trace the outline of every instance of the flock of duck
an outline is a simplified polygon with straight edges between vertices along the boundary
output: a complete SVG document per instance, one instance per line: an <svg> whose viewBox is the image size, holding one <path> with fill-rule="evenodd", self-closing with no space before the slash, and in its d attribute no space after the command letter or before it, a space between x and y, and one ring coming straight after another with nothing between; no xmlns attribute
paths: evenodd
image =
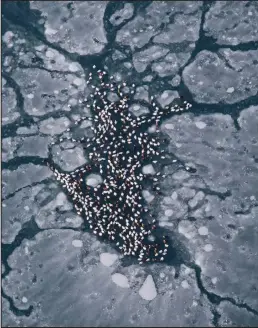
<svg viewBox="0 0 258 328"><path fill-rule="evenodd" d="M48 161L49 166L72 200L77 213L83 217L88 226L94 234L107 238L114 242L124 255L132 255L137 257L140 263L164 260L168 254L168 240L166 236L159 237L154 235L157 224L155 219L147 220L146 215L148 211L142 195L142 182L144 178L142 171L143 164L155 161L160 156L164 158L159 149L160 143L157 138L158 128L161 118L189 109L192 105L182 100L170 107L162 108L155 103L152 96L150 106L151 114L135 118L128 109L135 90L135 84L129 87L125 82L118 84L104 71L98 70L93 66L95 73L90 73L87 83L93 91L85 101L92 114L90 117L83 117L74 124L78 125L82 120L89 120L94 134L94 138L83 138L79 140L88 152L90 163L69 173L61 172L52 161ZM93 171L98 173L103 177L103 182L94 187L88 186L85 181L85 177ZM156 134L147 133L148 126L156 125ZM66 140L77 141L70 136L66 138L59 138L58 143ZM110 100L110 92L115 93L117 97L116 100ZM156 182L161 175L159 171L152 179ZM66 133L70 132L72 128L67 128Z"/></svg>

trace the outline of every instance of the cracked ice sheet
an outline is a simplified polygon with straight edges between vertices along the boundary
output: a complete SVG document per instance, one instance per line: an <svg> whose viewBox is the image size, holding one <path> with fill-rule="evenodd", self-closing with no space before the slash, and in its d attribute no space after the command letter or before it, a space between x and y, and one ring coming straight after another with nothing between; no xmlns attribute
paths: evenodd
<svg viewBox="0 0 258 328"><path fill-rule="evenodd" d="M7 162L12 159L13 159L15 155L14 154L16 150L18 145L18 141L17 138L13 138L10 137L2 139L2 160L3 162Z"/></svg>
<svg viewBox="0 0 258 328"><path fill-rule="evenodd" d="M182 187L179 191L178 189L178 197L176 200L175 197L171 195L172 199L177 206L180 206L180 194L183 194L186 200L187 199L189 198L190 200L194 197L196 197L196 193L193 188L197 186L197 178L196 180L192 179L193 180L187 180L189 177L190 176L186 177L185 176L186 181L185 182L187 186L186 187ZM207 199L208 205L212 206L209 204L211 203L215 205L207 212L211 214L214 213L217 215L217 210L220 209L221 205L221 203L216 196L208 196L204 198L205 202ZM200 214L197 213L198 210L203 210L206 214L205 210L206 210L200 200L196 207L196 210L191 212L191 215L195 215L194 216L199 218ZM251 121L247 123L249 129L250 127L249 123L252 122L253 122L253 126L255 127L255 123L253 119L253 117L254 113L249 113L249 111L243 111L247 114L243 116L243 124L245 124L244 121L246 121L248 116L249 118L250 116L250 120ZM220 224L225 223L223 227L224 228L227 222L230 223L234 222L235 218L234 217L230 218L223 216L221 216L220 221L221 219ZM198 236L198 230L204 225L201 222L195 225L194 226L191 222L191 226L193 226L194 231L197 236ZM200 249L202 249L202 247L205 247L206 243L209 243L210 241L211 240L207 240L207 237L206 235L202 236L201 234L202 238L206 238L203 242L201 240L200 243L197 245L200 245ZM132 320L137 323L140 319L139 318L141 315L141 308L138 313L136 313L134 317L132 314ZM184 309L183 305L182 307L175 307L176 311L174 312L176 312L175 316L177 316L181 315L182 311L182 309ZM248 132L248 129L243 130L245 131L244 134L246 138L251 138ZM227 200L229 201L229 205L225 204L229 207L230 206L231 208L232 198L228 198ZM206 323L204 319L203 321L201 317L200 320L199 325L202 325ZM210 236L210 231L214 231L215 228L211 227L213 228L207 227L209 228L209 232L208 237ZM116 313L118 313L120 310L118 305L115 306ZM197 247L196 243L195 245L191 245L190 248L196 249ZM204 124L202 125L199 121L195 123L200 127L200 126L204 126ZM57 257L56 253L54 256L53 254L53 262L55 262L55 260ZM182 318L181 318L177 321L181 326L182 322ZM179 184L181 183L179 176L177 176L178 185ZM249 149L250 143L248 140L246 147ZM242 218L242 220L241 217L238 219L243 221L242 222L246 219L246 217ZM188 285L184 282L182 281L180 282L184 285L182 286L186 286ZM167 287L168 289L172 287L171 286L169 287L168 288L166 283L164 286L165 290ZM179 148L181 146L179 142L178 142L176 146ZM51 267L50 264L48 267L50 271L52 269L53 265ZM153 311L152 308L146 308L146 310L149 310ZM219 230L218 228L217 230L219 234L221 231L219 226ZM103 321L104 323L104 318L106 313L103 313ZM211 252L210 251L209 256L212 256L213 253ZM16 278L18 275L18 280L20 276L17 272ZM27 324L20 324L23 326L27 326ZM168 301L167 297L163 302ZM158 305L159 310L161 308L163 307ZM203 311L203 307L199 310L202 312ZM189 244L190 245L188 239L186 243L187 244ZM143 318L141 322L144 324L144 320ZM49 56L49 53L47 49L46 52ZM221 247L220 251L223 251L224 251L224 247L223 250ZM173 293L173 289L171 289L170 292ZM241 229L241 221L240 223L240 231ZM247 251L247 255L249 251L249 247ZM208 284L209 282L207 279L206 283ZM157 281L155 277L154 278L155 282ZM217 279L213 279L214 283L216 280ZM241 133L244 131L242 130L239 132ZM190 185L193 189L189 188ZM147 274L143 277L146 278ZM172 188L170 193L172 194ZM171 280L173 284L172 278L171 276ZM155 316L159 316L159 312L158 314ZM151 321L152 319L153 318L148 319ZM55 245L55 244L53 241L53 245ZM181 292L181 291L179 288L179 292ZM145 310L145 315L147 315ZM17 250L20 251L20 248ZM47 273L44 274L47 276ZM252 145L254 144L252 141ZM221 213L219 213L218 218L220 214ZM95 261L93 258L93 262ZM161 290L162 290L161 286L160 289ZM209 124L205 125L208 126L208 125ZM182 131L178 132L181 133L181 132ZM220 173L221 172L217 173L220 174ZM176 176L173 177L176 178ZM54 223L52 222L51 222L52 224ZM202 230L201 230L199 231L204 231ZM205 249L210 249L208 248L207 248ZM170 268L169 268L170 270L172 269ZM144 280L145 279L141 280L144 281ZM239 280L242 281L242 280L243 279ZM193 306L195 304L194 302ZM159 318L155 319L158 320L158 319ZM32 326L34 325L32 324L31 324ZM183 176L182 174L181 177ZM158 287L159 289L159 286L157 286ZM82 312L81 308L80 309ZM189 327L189 322L188 325ZM214 208L215 206L215 210Z"/></svg>
<svg viewBox="0 0 258 328"><path fill-rule="evenodd" d="M180 68L186 64L189 59L199 35L201 12L200 10L201 2L190 3L182 2L170 2L156 3L154 2L145 9L146 13L145 17L138 16L131 22L125 25L125 33L122 28L117 35L117 41L125 44L129 44L133 50L134 47L141 48L148 43L150 38L154 37L153 41L157 45L151 45L143 50L137 51L133 54L133 62L135 69L139 72L145 71L148 65L152 63L151 67L153 71L162 77L176 74ZM167 48L169 44L173 44L173 51L169 52ZM136 34L133 38L124 36L131 33L132 35ZM165 22L166 28L161 28L161 24ZM169 23L173 19L173 23Z"/></svg>
<svg viewBox="0 0 258 328"><path fill-rule="evenodd" d="M63 132L69 127L70 123L69 119L67 117L63 117L55 119L51 117L52 118L49 118L40 122L39 124L40 128L39 128L41 133L43 133L49 135L59 134Z"/></svg>
<svg viewBox="0 0 258 328"><path fill-rule="evenodd" d="M257 118L258 112L258 106L252 106L242 111L241 112L238 119L238 122L241 129L239 132L240 138L242 140L245 142L245 146L248 150L250 154L253 154L256 158L257 160L258 153L258 149L257 130L257 126L258 122Z"/></svg>
<svg viewBox="0 0 258 328"><path fill-rule="evenodd" d="M28 126L24 126L17 128L16 133L18 135L29 135L33 134L32 135L37 133L38 131L38 127L35 125L32 125Z"/></svg>
<svg viewBox="0 0 258 328"><path fill-rule="evenodd" d="M2 141L2 158L3 162L7 162L12 159L16 157L25 156L35 156L43 158L48 158L48 146L50 142L50 137L36 135L36 136L28 136L20 137L22 136L4 138ZM39 123L40 128L40 132L48 135L52 135L59 134L65 131L70 124L69 118L63 117L62 118L56 119L51 118L44 120ZM62 161L62 155L64 161L67 161L66 166L69 167L69 161L74 162L75 167L78 160L77 165L83 164L85 162L83 158L83 154L80 147L75 148L77 149L71 150L67 150L63 152L59 160ZM30 130L25 127L18 130L19 134L27 134ZM73 160L73 156L69 156L69 152L70 154L76 153L76 156ZM36 131L31 131L34 133Z"/></svg>
<svg viewBox="0 0 258 328"><path fill-rule="evenodd" d="M28 186L32 184L40 182L46 179L52 175L52 174L48 167L37 165L31 164L20 165L18 169L14 171L8 170L7 169L2 171L2 184L3 186L2 191L2 195L4 199L9 195L20 189Z"/></svg>
<svg viewBox="0 0 258 328"><path fill-rule="evenodd" d="M13 196L3 202L2 215L2 241L5 243L9 243L13 242L15 238L25 223L34 219L40 229L69 227L76 228L80 227L82 223L82 218L80 217L72 211L72 205L68 200L65 194L57 190L57 186L52 184L44 185L43 183L32 187L27 187L19 191Z"/></svg>
<svg viewBox="0 0 258 328"><path fill-rule="evenodd" d="M69 3L63 1L55 2L34 1L30 3L30 8L39 10L44 20L45 35L48 41L52 43L57 43L62 48L71 53L77 53L80 55L89 55L101 52L104 47L103 43L107 43L103 22L104 13L107 3L106 1L97 2L93 1L81 2L72 2L69 9ZM96 38L100 43L96 42Z"/></svg>
<svg viewBox="0 0 258 328"><path fill-rule="evenodd" d="M67 104L74 106L78 104L78 94L87 95L84 78L85 76L82 67L76 62L72 61L61 53L54 49L45 45L32 36L32 40L27 40L23 39L25 32L18 27L14 32L9 31L13 35L12 40L13 48L7 50L3 49L7 63L4 67L8 73L20 87L20 91L24 98L24 107L26 112L32 115L38 116L43 115L52 111L64 110L69 111L70 109ZM3 96L4 103L3 110L3 124L10 123L21 115L15 111L16 102L16 96L3 78L3 84L5 84ZM35 76L39 80L36 81ZM50 72L45 71L50 69Z"/></svg>
<svg viewBox="0 0 258 328"><path fill-rule="evenodd" d="M30 115L37 116L41 116L51 112L55 112L63 110L65 111L69 111L72 109L67 104L76 105L78 101L74 99L83 94L85 97L86 87L85 79L76 77L72 74L63 75L58 73L51 73L35 68L29 68L27 69L17 69L12 76L20 87L24 98L24 110Z"/></svg>
<svg viewBox="0 0 258 328"><path fill-rule="evenodd" d="M18 112L16 94L13 88L9 87L5 80L6 79L2 79L2 124L4 125L9 124L13 122L20 117L20 113Z"/></svg>
<svg viewBox="0 0 258 328"><path fill-rule="evenodd" d="M182 267L182 273L179 279L173 280L174 270L164 265L152 267L151 271L158 293L157 297L150 303L142 299L138 292L148 274L140 266L121 267L118 260L111 267L107 267L100 263L100 254L109 251L109 246L96 240L94 236L87 233L83 234L70 230L51 229L37 234L34 240L24 240L9 258L8 262L12 269L3 281L3 288L6 294L12 297L15 306L20 309L26 309L30 305L34 305L33 315L39 318L38 325L63 326L82 326L89 325L100 326L105 325L112 326L116 325L123 326L147 325L170 326L176 325L191 326L210 325L211 315L208 305L205 300L201 302L193 271ZM122 288L114 284L111 277L115 273L121 273L128 278L130 288ZM83 247L74 247L75 241L82 240ZM5 312L3 318L4 323L10 318ZM29 301L25 304L21 301L24 296ZM162 308L162 315L159 314Z"/></svg>
<svg viewBox="0 0 258 328"><path fill-rule="evenodd" d="M35 198L38 193L44 188L43 184L32 187L28 187L23 189L19 191L12 197L11 197L2 203L3 208L2 209L2 243L9 243L13 242L16 236L21 229L23 224L29 221L33 216L37 214L39 209L35 202Z"/></svg>
<svg viewBox="0 0 258 328"><path fill-rule="evenodd" d="M22 138L22 140L20 146L17 150L17 156L38 156L43 158L47 158L48 156L48 146L50 139L46 137L36 136L30 136L32 137Z"/></svg>
<svg viewBox="0 0 258 328"><path fill-rule="evenodd" d="M37 327L40 320L38 316L38 312L37 314L32 313L29 317L23 316L17 316L10 310L10 306L8 301L4 298L3 297L1 301L2 319L2 323L4 327Z"/></svg>
<svg viewBox="0 0 258 328"><path fill-rule="evenodd" d="M72 171L81 166L87 163L88 163L88 161L84 154L83 148L80 146L76 146L72 149L63 149L62 145L63 145L67 144L65 142L60 145L62 146L54 146L53 149L53 158L56 164L57 163L63 170L68 171Z"/></svg>
<svg viewBox="0 0 258 328"><path fill-rule="evenodd" d="M47 69L52 70L56 70L62 72L62 71L74 73L78 73L83 74L83 70L81 66L76 62L72 62L69 60L62 54L56 50L46 46L47 45L41 44L43 45L36 46L35 48L37 56L43 60L44 66Z"/></svg>
<svg viewBox="0 0 258 328"><path fill-rule="evenodd" d="M160 34L160 26L164 23L169 23L169 18L176 16L177 19L176 24L181 24L179 19L187 18L188 21L193 19L193 14L202 6L202 2L198 1L194 2L188 2L181 1L175 2L153 2L138 14L134 19L123 26L118 32L116 37L116 41L125 45L129 45L132 49L141 48L148 43L151 38ZM178 35L175 27L172 42L180 42L189 38L187 33L182 35L182 30L178 31ZM190 40L197 39L197 35L193 38L191 35ZM196 20L195 23L190 29L196 28ZM171 29L173 28L173 24L171 24ZM192 36L194 33L192 29Z"/></svg>
<svg viewBox="0 0 258 328"><path fill-rule="evenodd" d="M124 22L126 20L132 17L134 11L134 7L133 4L129 3L126 3L122 9L117 11L110 17L110 21L112 25L117 26Z"/></svg>
<svg viewBox="0 0 258 328"><path fill-rule="evenodd" d="M219 114L207 115L203 115L195 117L191 114L184 114L167 120L162 125L161 129L169 135L171 140L169 147L169 151L176 154L178 157L186 162L192 163L197 170L198 176L204 180L207 186L214 191L221 192L231 191L235 200L234 205L240 204L243 199L249 204L251 203L249 197L254 194L257 199L258 195L256 186L257 182L257 165L253 157L256 156L256 147L253 148L248 145L250 138L255 146L257 134L255 127L258 123L258 106L246 109L243 113L241 117L249 117L244 121L242 129L238 132L235 129L232 118L228 115ZM201 121L207 125L203 130L198 127Z"/></svg>
<svg viewBox="0 0 258 328"><path fill-rule="evenodd" d="M257 22L258 10L257 3L250 1L219 1L212 4L208 12L206 13L204 27L205 34L217 39L217 44L233 45L237 45L240 43L245 43L258 40L258 27Z"/></svg>
<svg viewBox="0 0 258 328"><path fill-rule="evenodd" d="M177 229L185 238L185 242L197 264L201 266L205 285L210 290L221 296L228 296L246 303L255 309L258 305L258 296L257 289L253 287L257 284L257 251L258 245L257 224L258 174L257 165L253 157L257 155L257 144L256 146L258 107L253 106L242 111L239 120L241 131L236 131L230 116L221 114L205 115L195 117L191 114L186 114L166 120L160 129L170 136L169 150L185 162L197 169L195 175L178 168L171 168L171 179L166 178L162 185L164 190L170 191L171 195L164 197L163 201L167 202L167 207L162 210L172 209L178 216L180 205L175 209L175 202L186 204L182 188L188 188L188 217L192 219L187 220L183 211ZM171 190L177 191L178 197L173 197ZM166 220L172 223L175 216ZM219 198L224 194L224 200ZM225 195L226 190L231 192ZM194 191L193 195L189 191Z"/></svg>
<svg viewBox="0 0 258 328"><path fill-rule="evenodd" d="M183 70L183 78L186 85L194 96L195 102L212 104L219 103L225 103L232 104L256 95L258 86L257 78L258 70L258 50L240 51L233 51L229 49L223 49L218 52L218 54L205 50L199 52L195 59Z"/></svg>
<svg viewBox="0 0 258 328"><path fill-rule="evenodd" d="M30 35L30 40L24 38L25 32L21 27L17 27L11 31L5 32L14 34L11 40L13 47L10 49L3 48L4 60L3 69L11 75L18 67L35 67L45 69L52 71L58 71L61 73L69 72L82 75L83 74L83 70L80 64L72 61L57 50L50 47L39 41L34 35Z"/></svg>
<svg viewBox="0 0 258 328"><path fill-rule="evenodd" d="M43 158L48 158L48 146L50 139L46 137L38 136L34 136L24 137L18 136L20 137L12 137L14 138L9 137L2 140L2 161L7 162L12 159L16 157L27 156L35 156Z"/></svg>
<svg viewBox="0 0 258 328"><path fill-rule="evenodd" d="M218 306L218 310L221 316L219 319L219 325L223 327L257 327L258 321L258 317L248 312L244 309L240 309L227 302L228 303L222 303Z"/></svg>

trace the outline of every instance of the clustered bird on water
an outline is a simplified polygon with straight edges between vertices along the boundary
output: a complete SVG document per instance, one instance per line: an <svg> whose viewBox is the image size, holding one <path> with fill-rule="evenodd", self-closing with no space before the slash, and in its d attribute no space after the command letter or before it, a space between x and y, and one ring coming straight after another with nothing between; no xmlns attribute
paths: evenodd
<svg viewBox="0 0 258 328"><path fill-rule="evenodd" d="M90 74L87 82L93 90L87 105L92 113L92 117L83 117L74 124L78 124L84 120L89 120L93 123L91 127L94 133L94 138L84 138L80 139L86 149L89 149L89 158L92 164L87 164L71 173L64 173L57 169L53 163L47 163L68 194L72 199L77 213L84 217L89 227L95 234L109 239L114 242L124 255L132 255L137 257L140 263L156 261L164 261L168 253L169 246L167 236L151 238L149 237L155 235L156 223L155 218L151 223L143 221L143 216L148 210L144 207L142 195L142 183L144 176L141 170L144 161L151 160L155 163L155 158L160 155L159 148L160 144L156 137L147 133L148 126L155 124L158 129L161 119L173 112L177 113L189 109L192 105L185 101L163 109L156 104L151 96L151 106L152 114L136 118L129 113L130 94L134 94L135 84L129 88L126 83L116 84L112 75L109 79L105 71L98 70L93 66L97 75ZM95 187L86 186L85 177L93 170L98 171L104 179L102 183ZM115 92L119 99L114 101L109 100L109 92ZM92 84L95 77L96 85ZM64 137L58 140L64 142ZM155 175L160 176L160 171ZM154 182L159 179L154 177ZM75 140L69 137L67 139ZM69 127L66 132L70 131Z"/></svg>

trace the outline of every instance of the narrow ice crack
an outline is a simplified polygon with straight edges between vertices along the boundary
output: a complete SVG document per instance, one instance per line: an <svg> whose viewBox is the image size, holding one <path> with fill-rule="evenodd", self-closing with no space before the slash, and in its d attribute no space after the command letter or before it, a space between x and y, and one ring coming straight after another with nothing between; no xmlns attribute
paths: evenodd
<svg viewBox="0 0 258 328"><path fill-rule="evenodd" d="M254 309L246 303L244 302L238 302L234 299L231 297L223 297L212 292L209 292L204 286L203 281L202 283L201 272L202 272L201 267L196 264L193 264L188 266L195 270L195 273L197 285L201 293L202 294L206 295L211 304L218 305L222 302L228 302L235 306L239 308L245 309L249 312L257 316L258 316L258 311Z"/></svg>
<svg viewBox="0 0 258 328"><path fill-rule="evenodd" d="M35 182L27 185L15 190L14 192L8 194L7 196L3 197L2 196L2 201L5 201L13 197L17 193L28 187L33 187L39 185L41 185L43 183L49 183L47 182L52 181L52 178L50 177L48 177L44 179L39 182Z"/></svg>
<svg viewBox="0 0 258 328"><path fill-rule="evenodd" d="M66 75L70 74L71 76L71 74L77 76L77 77L81 77L81 74L79 73L69 71L57 70L52 70L47 68L43 66L32 65L28 66L27 65L19 64L19 68L24 69L36 69L43 70L50 73L58 73L56 74Z"/></svg>
<svg viewBox="0 0 258 328"><path fill-rule="evenodd" d="M211 310L212 316L213 314L212 323L214 327L220 327L219 322L219 318L220 320L221 316L217 309L214 306Z"/></svg>
<svg viewBox="0 0 258 328"><path fill-rule="evenodd" d="M17 107L22 111L24 115L27 115L25 111L24 110L24 98L21 91L20 87L17 83L11 76L4 72L2 72L2 76L5 80L6 78L7 83L14 91L16 95L17 99Z"/></svg>
<svg viewBox="0 0 258 328"><path fill-rule="evenodd" d="M193 188L197 191L202 191L206 195L217 196L220 200L224 200L232 195L231 191L229 190L228 190L225 192L221 192L212 190L207 187L205 188Z"/></svg>

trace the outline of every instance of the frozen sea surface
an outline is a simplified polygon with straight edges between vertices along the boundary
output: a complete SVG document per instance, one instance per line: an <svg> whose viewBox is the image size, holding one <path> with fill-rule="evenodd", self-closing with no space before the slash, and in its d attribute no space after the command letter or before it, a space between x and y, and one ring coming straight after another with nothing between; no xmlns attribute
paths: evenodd
<svg viewBox="0 0 258 328"><path fill-rule="evenodd" d="M4 2L2 9L2 260L2 323L4 327L57 326L164 326L254 327L258 325L258 84L258 19L258 4L254 1L225 1L209 2L195 1L129 2L47 2L39 1L17 2ZM192 111L164 120L160 129L166 140L167 152L171 158L164 166L148 164L141 169L148 178L160 171L168 175L160 181L160 194L145 186L142 193L148 207L155 213L160 225L172 236L177 255L175 263L140 266L131 259L126 260L107 243L100 241L83 229L83 219L75 214L72 205L55 180L45 161L48 156L48 146L79 118L89 113L82 101L90 93L86 81L93 63L105 68L118 80L129 80L137 86L131 111L136 117L149 113L148 103L153 94L161 106L169 105L179 94L193 104ZM71 171L89 161L82 147L72 141L53 146L53 159L64 171ZM90 122L86 121L74 131L76 137L91 136ZM87 177L85 184L96 186L102 182L103 177L96 173ZM155 134L156 126L151 126L148 131Z"/></svg>

